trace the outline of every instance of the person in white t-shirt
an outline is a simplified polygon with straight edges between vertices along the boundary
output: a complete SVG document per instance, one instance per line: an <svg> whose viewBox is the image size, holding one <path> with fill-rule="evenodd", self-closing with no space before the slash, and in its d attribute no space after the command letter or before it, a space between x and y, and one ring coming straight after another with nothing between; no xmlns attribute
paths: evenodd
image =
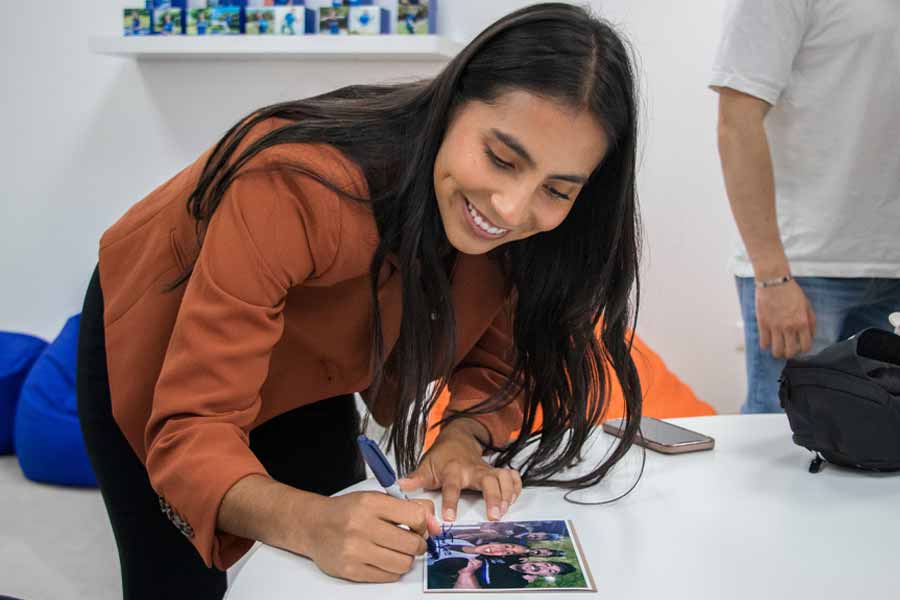
<svg viewBox="0 0 900 600"><path fill-rule="evenodd" d="M815 351L870 326L891 330L887 316L900 308L900 0L730 0L710 85L719 95L718 145L728 197L742 241L733 262L745 328L748 393L742 412L780 412L776 383L786 358Z"/></svg>

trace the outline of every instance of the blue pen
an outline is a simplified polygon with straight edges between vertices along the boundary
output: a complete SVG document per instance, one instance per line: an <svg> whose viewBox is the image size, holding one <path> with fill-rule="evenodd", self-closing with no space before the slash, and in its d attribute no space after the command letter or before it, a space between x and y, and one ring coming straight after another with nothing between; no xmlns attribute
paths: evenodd
<svg viewBox="0 0 900 600"><path fill-rule="evenodd" d="M393 497L400 499L408 500L408 497L401 490L397 482L397 477L392 467L376 443L363 434L358 436L357 441L365 461L387 494Z"/></svg>

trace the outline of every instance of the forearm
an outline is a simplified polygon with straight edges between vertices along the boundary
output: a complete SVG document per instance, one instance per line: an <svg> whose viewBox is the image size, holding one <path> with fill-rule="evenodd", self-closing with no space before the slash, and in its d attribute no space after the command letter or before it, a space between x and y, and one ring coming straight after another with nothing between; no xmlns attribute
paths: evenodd
<svg viewBox="0 0 900 600"><path fill-rule="evenodd" d="M458 577L454 586L454 589L480 589L480 585L474 572L472 571L461 571L458 575Z"/></svg>
<svg viewBox="0 0 900 600"><path fill-rule="evenodd" d="M439 437L452 437L480 452L490 444L491 438L490 433L486 426L475 419L470 417L464 417L455 420L443 427Z"/></svg>
<svg viewBox="0 0 900 600"><path fill-rule="evenodd" d="M231 534L258 541L303 555L308 555L309 536L302 533L312 531L312 523L307 526L296 521L319 513L319 505L328 499L322 496L290 487L265 476L255 474L245 477L232 486L223 498L217 517L217 528ZM299 535L289 537L287 532L301 532Z"/></svg>
<svg viewBox="0 0 900 600"><path fill-rule="evenodd" d="M761 117L744 116L733 119L720 118L718 133L719 150L727 193L734 218L758 279L771 279L789 273L789 267L782 243L776 213L774 176L769 146Z"/></svg>

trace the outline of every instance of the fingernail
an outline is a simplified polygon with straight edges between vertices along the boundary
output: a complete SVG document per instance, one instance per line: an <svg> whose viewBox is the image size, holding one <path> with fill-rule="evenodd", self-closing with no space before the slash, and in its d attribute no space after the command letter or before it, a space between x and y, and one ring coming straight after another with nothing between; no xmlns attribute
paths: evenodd
<svg viewBox="0 0 900 600"><path fill-rule="evenodd" d="M495 519L499 519L501 515L500 512L500 508L495 506L491 508L490 513L491 517Z"/></svg>
<svg viewBox="0 0 900 600"><path fill-rule="evenodd" d="M509 506L509 502L503 501L501 505L501 511L500 509L501 514L505 514L508 510Z"/></svg>
<svg viewBox="0 0 900 600"><path fill-rule="evenodd" d="M451 521L455 520L456 514L455 510L451 509L446 509L444 512L444 516L445 520L450 521Z"/></svg>
<svg viewBox="0 0 900 600"><path fill-rule="evenodd" d="M511 500L511 504L514 504L518 498L518 496L517 495L513 495Z"/></svg>

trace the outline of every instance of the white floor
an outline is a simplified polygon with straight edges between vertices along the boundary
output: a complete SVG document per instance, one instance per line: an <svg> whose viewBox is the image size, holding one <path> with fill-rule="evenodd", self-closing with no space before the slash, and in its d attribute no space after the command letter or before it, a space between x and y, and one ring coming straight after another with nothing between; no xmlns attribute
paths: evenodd
<svg viewBox="0 0 900 600"><path fill-rule="evenodd" d="M113 535L99 491L95 489L84 489L38 484L26 479L21 472L16 456L0 456L0 596L10 596L24 600L116 600L122 597L118 559ZM366 434L377 440L384 431L371 420ZM230 581L242 565L241 561L228 571Z"/></svg>
<svg viewBox="0 0 900 600"><path fill-rule="evenodd" d="M38 484L25 479L14 456L1 456L0 461L0 594L28 600L110 600L121 598L118 560L113 536L99 492L95 490L60 487Z"/></svg>

